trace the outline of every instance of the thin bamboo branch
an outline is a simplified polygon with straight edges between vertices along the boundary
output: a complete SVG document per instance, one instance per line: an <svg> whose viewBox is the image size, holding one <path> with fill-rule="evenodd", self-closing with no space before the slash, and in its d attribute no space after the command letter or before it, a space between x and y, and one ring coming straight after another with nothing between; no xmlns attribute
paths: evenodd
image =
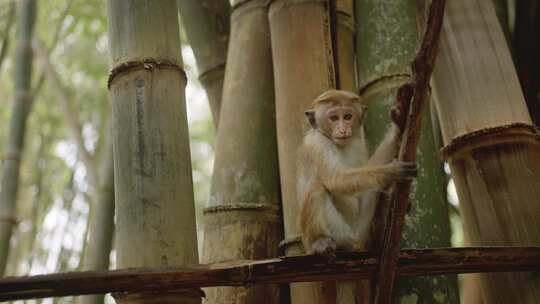
<svg viewBox="0 0 540 304"><path fill-rule="evenodd" d="M151 269L147 268L138 268L108 271L97 271L62 273L24 277L9 277L0 280L0 301L7 301L36 298L68 296L98 293L139 291L163 291L189 287L230 286L239 286L253 284L268 284L288 282L330 281L372 278L376 274L378 261L375 253L338 252L335 262L331 263L317 256L309 255L302 255L255 261L234 261L217 264L202 265L186 268ZM528 271L540 271L540 247L470 247L468 248L448 248L413 250L404 250L399 253L398 276L405 277L448 274L453 273Z"/></svg>
<svg viewBox="0 0 540 304"><path fill-rule="evenodd" d="M433 0L430 6L428 18L420 48L411 65L413 78L412 83L402 86L398 92L398 103L408 104L407 100L399 100L401 98L412 99L399 154L398 159L403 161L414 162L416 158L416 151L421 129L421 114L429 95L430 88L429 83L433 69L437 52L444 14L445 0ZM392 291L397 271L398 257L402 232L408 205L411 181L397 183L386 224L385 235L378 272L375 299L375 303L385 304L391 302ZM412 95L407 92L412 88Z"/></svg>
<svg viewBox="0 0 540 304"><path fill-rule="evenodd" d="M95 186L97 175L94 157L85 147L84 138L82 134L82 125L76 110L74 108L67 90L61 81L57 71L55 69L51 63L49 58L48 53L41 42L35 39L33 45L37 55L41 62L46 75L50 82L57 92L59 99L61 110L67 123L73 139L77 144L81 158L89 174L90 180L92 185Z"/></svg>

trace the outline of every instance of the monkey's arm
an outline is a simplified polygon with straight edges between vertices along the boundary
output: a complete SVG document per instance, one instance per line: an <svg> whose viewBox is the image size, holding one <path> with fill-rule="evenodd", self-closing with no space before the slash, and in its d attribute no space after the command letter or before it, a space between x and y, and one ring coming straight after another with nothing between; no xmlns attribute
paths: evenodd
<svg viewBox="0 0 540 304"><path fill-rule="evenodd" d="M322 182L329 192L335 195L350 195L359 194L366 191L382 189L387 187L393 182L414 176L416 171L416 166L412 164L400 162L393 162L385 165L368 166L360 168L344 169L335 169L330 172L321 174Z"/></svg>
<svg viewBox="0 0 540 304"><path fill-rule="evenodd" d="M393 124L390 129L385 136L383 140L379 145L373 154L367 162L367 165L380 165L388 163L394 159L397 152L400 139L398 128Z"/></svg>

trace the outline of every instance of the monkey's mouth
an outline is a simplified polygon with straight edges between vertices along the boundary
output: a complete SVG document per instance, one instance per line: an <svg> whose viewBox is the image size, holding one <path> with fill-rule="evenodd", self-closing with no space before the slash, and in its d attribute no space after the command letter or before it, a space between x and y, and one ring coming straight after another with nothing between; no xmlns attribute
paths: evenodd
<svg viewBox="0 0 540 304"><path fill-rule="evenodd" d="M338 145L345 145L351 137L349 136L345 136L347 137L334 137L334 143Z"/></svg>

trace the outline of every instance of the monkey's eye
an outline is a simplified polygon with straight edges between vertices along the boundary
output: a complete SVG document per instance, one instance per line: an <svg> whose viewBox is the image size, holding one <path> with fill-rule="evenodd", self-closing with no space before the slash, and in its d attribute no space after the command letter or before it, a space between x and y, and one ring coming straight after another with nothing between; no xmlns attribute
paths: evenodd
<svg viewBox="0 0 540 304"><path fill-rule="evenodd" d="M350 114L345 114L344 117L345 120L351 120L352 118L352 114L348 113Z"/></svg>
<svg viewBox="0 0 540 304"><path fill-rule="evenodd" d="M331 121L336 121L340 118L336 115L331 115L330 118Z"/></svg>

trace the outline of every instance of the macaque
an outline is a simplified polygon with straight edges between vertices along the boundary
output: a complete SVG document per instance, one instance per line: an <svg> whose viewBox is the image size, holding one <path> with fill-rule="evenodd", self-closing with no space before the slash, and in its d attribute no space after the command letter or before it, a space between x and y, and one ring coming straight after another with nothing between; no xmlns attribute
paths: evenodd
<svg viewBox="0 0 540 304"><path fill-rule="evenodd" d="M377 191L385 190L394 182L415 177L417 171L415 163L392 161L398 148L405 113L401 113L403 107L393 107L390 114L393 122L383 140L369 159L363 136L362 123L367 107L360 96L350 92L338 90L328 90L314 100L311 108L305 112L311 127L304 138L298 154L297 175L297 188L298 202L302 204L299 220L304 247L307 253L333 257L336 250L365 250L367 240L377 201Z"/></svg>

